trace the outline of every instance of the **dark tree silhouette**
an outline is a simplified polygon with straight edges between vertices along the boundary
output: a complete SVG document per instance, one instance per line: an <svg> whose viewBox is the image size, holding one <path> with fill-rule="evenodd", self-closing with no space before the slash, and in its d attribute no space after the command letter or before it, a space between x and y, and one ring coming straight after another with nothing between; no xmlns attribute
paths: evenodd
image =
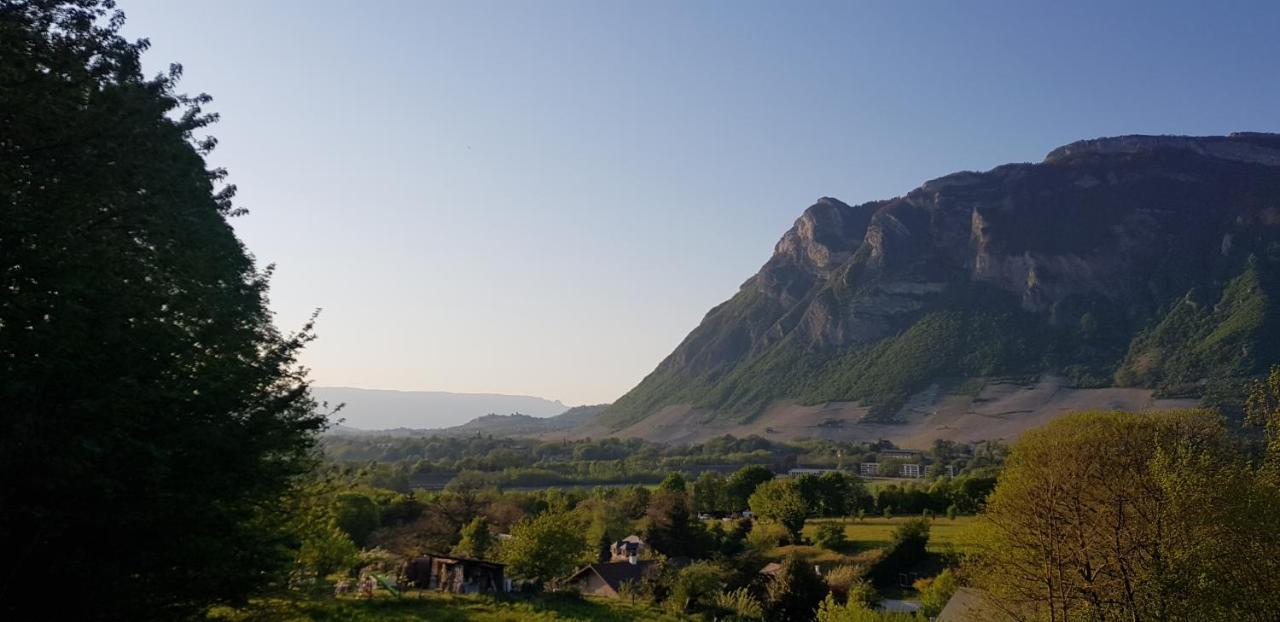
<svg viewBox="0 0 1280 622"><path fill-rule="evenodd" d="M209 97L185 97L174 91L181 67L155 78L144 78L138 61L148 42L121 38L122 16L108 0L0 0L0 541L7 560L0 572L0 617L8 619L175 619L196 615L211 603L240 600L274 579L287 561L287 536L274 505L311 463L316 432L324 426L295 357L311 336L310 324L293 336L278 333L267 305L268 270L258 269L226 220L237 213L222 170L209 170L203 158L216 141L195 135L217 118L201 110ZM51 587L72 592L69 597L36 600Z"/></svg>

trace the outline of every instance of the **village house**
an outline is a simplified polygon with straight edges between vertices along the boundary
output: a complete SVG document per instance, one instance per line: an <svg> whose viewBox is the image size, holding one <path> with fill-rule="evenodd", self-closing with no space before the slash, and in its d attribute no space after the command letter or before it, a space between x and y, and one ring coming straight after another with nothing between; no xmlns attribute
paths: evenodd
<svg viewBox="0 0 1280 622"><path fill-rule="evenodd" d="M595 564L591 564L581 569L569 578L568 583L576 588L581 594L612 598L620 598L627 584L638 585L649 572L655 571L657 562L653 560L640 560L633 556L627 560Z"/></svg>
<svg viewBox="0 0 1280 622"><path fill-rule="evenodd" d="M510 591L510 584L504 575L504 564L463 557L440 555L426 555L412 560L406 563L403 573L409 585L422 589L462 594L483 593L498 593Z"/></svg>
<svg viewBox="0 0 1280 622"><path fill-rule="evenodd" d="M631 558L639 558L646 552L647 547L643 541L637 535L631 535L612 544L610 548L611 557L611 561L627 561Z"/></svg>

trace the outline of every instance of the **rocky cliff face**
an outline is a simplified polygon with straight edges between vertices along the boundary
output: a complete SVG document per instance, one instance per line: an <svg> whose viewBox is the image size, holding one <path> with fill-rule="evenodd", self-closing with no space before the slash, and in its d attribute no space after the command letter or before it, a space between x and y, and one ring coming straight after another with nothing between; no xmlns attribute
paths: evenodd
<svg viewBox="0 0 1280 622"><path fill-rule="evenodd" d="M1129 136L1082 141L1053 150L1042 163L1005 165L983 173L963 172L936 179L900 198L854 206L826 197L809 207L783 236L769 261L728 301L714 308L669 357L604 415L603 420L624 426L670 404L690 404L735 417L749 417L773 400L793 399L808 403L850 399L877 406L876 417L891 418L906 396L926 384L983 375L1063 372L1081 385L1136 384L1192 393L1214 382L1253 373L1276 359L1273 274L1280 263L1280 134L1241 133L1223 137Z"/></svg>

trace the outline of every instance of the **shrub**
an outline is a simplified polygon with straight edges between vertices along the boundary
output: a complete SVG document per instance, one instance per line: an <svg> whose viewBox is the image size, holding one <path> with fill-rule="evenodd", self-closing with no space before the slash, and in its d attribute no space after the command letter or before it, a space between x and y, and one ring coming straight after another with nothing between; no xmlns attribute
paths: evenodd
<svg viewBox="0 0 1280 622"><path fill-rule="evenodd" d="M776 547L789 540L790 534L788 530L778 523L763 521L756 521L745 539L749 547L762 552Z"/></svg>
<svg viewBox="0 0 1280 622"><path fill-rule="evenodd" d="M716 608L731 615L740 620L761 620L764 616L763 608L759 600L752 595L748 589L741 588L735 590L717 593L712 599L712 605Z"/></svg>
<svg viewBox="0 0 1280 622"><path fill-rule="evenodd" d="M825 549L835 551L840 550L846 545L847 541L844 529L841 524L834 522L824 522L818 524L814 536L814 543L818 546Z"/></svg>

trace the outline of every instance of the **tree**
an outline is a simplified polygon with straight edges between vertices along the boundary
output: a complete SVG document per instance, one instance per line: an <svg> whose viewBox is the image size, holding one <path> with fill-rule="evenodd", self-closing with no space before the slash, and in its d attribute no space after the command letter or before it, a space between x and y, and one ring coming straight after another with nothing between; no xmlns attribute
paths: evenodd
<svg viewBox="0 0 1280 622"><path fill-rule="evenodd" d="M930 534L930 525L928 520L923 518L915 518L898 525L891 534L891 546L894 553L906 560L913 561L923 558L926 552Z"/></svg>
<svg viewBox="0 0 1280 622"><path fill-rule="evenodd" d="M813 618L819 604L828 592L825 583L812 566L794 555L790 555L781 562L781 569L769 580L765 590L766 595L765 599L766 619L772 621L787 622L795 620L808 620Z"/></svg>
<svg viewBox="0 0 1280 622"><path fill-rule="evenodd" d="M1280 365L1272 367L1267 377L1252 383L1247 387L1246 422L1264 429L1266 441L1266 475L1280 486Z"/></svg>
<svg viewBox="0 0 1280 622"><path fill-rule="evenodd" d="M679 570L672 581L668 603L670 608L678 612L683 612L694 606L711 604L716 596L722 591L726 574L723 570L708 562L700 561L691 564Z"/></svg>
<svg viewBox="0 0 1280 622"><path fill-rule="evenodd" d="M495 542L488 523L487 519L482 516L478 516L465 526L461 532L461 538L458 544L453 549L454 554L480 559L486 559L494 547Z"/></svg>
<svg viewBox="0 0 1280 622"><path fill-rule="evenodd" d="M727 479L721 474L714 471L704 471L695 482L693 488L693 501L694 509L699 512L714 512L725 511L728 505L727 500Z"/></svg>
<svg viewBox="0 0 1280 622"><path fill-rule="evenodd" d="M520 521L512 527L511 539L502 546L503 559L514 576L545 584L564 577L570 573L588 546L581 534L582 527L570 514L548 512Z"/></svg>
<svg viewBox="0 0 1280 622"><path fill-rule="evenodd" d="M771 480L760 485L749 499L749 505L753 513L763 520L776 522L787 529L793 540L798 539L808 513L808 509L801 494L791 480Z"/></svg>
<svg viewBox="0 0 1280 622"><path fill-rule="evenodd" d="M1216 415L1192 411L1148 414L1088 413L1067 416L1025 434L1015 447L985 512L981 545L969 565L975 582L995 603L1022 619L1265 620L1280 608L1280 521L1274 508L1280 507L1280 497L1238 452Z"/></svg>
<svg viewBox="0 0 1280 622"><path fill-rule="evenodd" d="M683 556L696 556L701 553L705 538L700 524L695 524L692 520L687 494L660 489L652 497L644 521L643 537L646 543L655 550L672 557Z"/></svg>
<svg viewBox="0 0 1280 622"><path fill-rule="evenodd" d="M759 485L774 478L773 472L767 468L759 465L748 465L737 471L729 477L726 488L728 500L732 505L731 510L736 511L748 508L749 499Z"/></svg>
<svg viewBox="0 0 1280 622"><path fill-rule="evenodd" d="M5 272L0 304L0 545L9 557L0 575L0 616L10 619L174 619L193 615L213 603L242 601L255 591L284 582L296 551L289 510L280 503L312 465L316 433L324 426L296 357L312 336L310 323L288 336L274 328L267 298L270 269L259 269L227 220L238 213L223 170L209 168L205 161L215 139L196 136L217 119L201 109L211 98L177 94L180 66L156 78L143 77L139 61L148 44L121 38L122 16L109 0L7 0L0 5L0 265ZM76 585L76 597L48 600L26 598L52 585Z"/></svg>
<svg viewBox="0 0 1280 622"><path fill-rule="evenodd" d="M380 526L380 516L379 509L373 500L364 494L353 492L348 492L337 495L334 511L336 524L347 534L356 545L362 547L366 545L369 535Z"/></svg>
<svg viewBox="0 0 1280 622"><path fill-rule="evenodd" d="M659 491L684 494L686 491L686 482L683 476L678 472L670 472L658 486Z"/></svg>

